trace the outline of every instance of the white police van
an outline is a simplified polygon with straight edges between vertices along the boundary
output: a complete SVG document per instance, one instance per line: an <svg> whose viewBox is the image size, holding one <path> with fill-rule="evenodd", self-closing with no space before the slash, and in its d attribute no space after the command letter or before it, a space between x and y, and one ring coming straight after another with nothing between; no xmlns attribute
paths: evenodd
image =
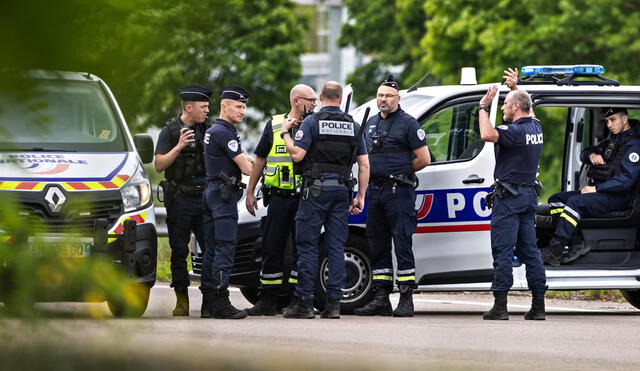
<svg viewBox="0 0 640 371"><path fill-rule="evenodd" d="M493 182L493 172L495 164L494 144L481 142L478 124L478 103L490 85L467 84L463 81L462 85L415 88L401 91L401 107L417 119L427 134L427 143L434 157L433 163L418 173L419 181L416 204L418 226L413 238L418 291L474 291L489 290L493 277L493 271L490 241L490 222L491 210L486 207L484 198ZM581 65L561 68L542 67L522 70L530 75L520 79L518 86L531 94L537 116L554 118L542 121L543 129L555 124L564 127L564 149L556 154L562 162L561 191L580 188L584 172L579 157L581 150L602 140L607 130L601 119L599 108L606 106L627 106L631 118L640 118L640 86L624 86L600 76L602 67ZM638 230L640 223L640 199L636 199L626 211L594 218L583 218L580 223L580 237L593 247L588 254L571 264L557 267L545 266L550 290L620 289L630 303L640 309L640 254ZM350 219L350 236L345 248L345 260L348 276L342 303L343 313L348 313L367 302L372 296L371 264L364 232L367 205L363 213ZM261 259L259 222L248 214L242 200L239 205L240 211L239 241L232 281L251 302L255 301ZM498 109L510 89L502 84L491 108L491 121L498 126L503 118ZM527 290L524 266L515 260L513 290ZM315 305L322 306L328 264L323 256ZM359 123L366 108L371 108L371 115L379 112L374 99L350 112ZM550 231L540 227L538 244L542 246ZM194 270L199 268L196 260Z"/></svg>
<svg viewBox="0 0 640 371"><path fill-rule="evenodd" d="M45 247L67 258L89 259L95 256L106 256L130 275L137 301L135 308L121 300L107 300L113 315L139 316L144 313L156 275L157 238L150 183L142 164L153 161L153 143L150 136L142 134L132 137L114 97L105 83L97 76L87 73L32 71L22 80L28 88L26 97L18 98L9 91L0 91L0 195L14 199L18 207L18 218L26 225L42 225L45 229L32 234L35 227L30 229L27 236L10 236L0 227L0 237L4 245L21 244L35 250ZM83 300L83 296L59 299Z"/></svg>

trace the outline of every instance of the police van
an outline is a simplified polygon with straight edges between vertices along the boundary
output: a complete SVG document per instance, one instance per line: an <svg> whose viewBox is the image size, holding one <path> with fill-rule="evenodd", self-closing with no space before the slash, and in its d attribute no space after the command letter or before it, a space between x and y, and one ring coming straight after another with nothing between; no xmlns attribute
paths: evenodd
<svg viewBox="0 0 640 371"><path fill-rule="evenodd" d="M494 181L493 174L495 163L494 144L480 141L478 103L491 84L475 85L475 74L456 86L413 87L400 92L402 109L417 119L427 135L427 144L433 156L432 164L417 173L419 180L415 208L418 224L413 240L418 291L488 291L494 275L490 239L491 210L486 206L485 197ZM631 119L640 119L640 86L625 86L601 76L604 70L601 66L579 65L552 67L540 66L522 70L528 74L520 79L518 86L531 94L536 115L542 119L542 127L562 126L564 134L564 147L554 154L561 169L560 191L576 190L585 185L585 167L578 158L582 150L603 140L608 134L600 113L602 107L627 107ZM588 253L573 263L556 267L545 266L549 290L619 289L631 304L640 308L640 253L638 229L640 225L640 198L631 201L628 210L595 217L581 219L575 243L582 241L592 247ZM364 231L367 205L362 214L350 217L350 234L345 249L345 261L348 277L343 293L342 310L347 313L369 301L373 295L371 265ZM261 256L259 219L249 216L241 199L238 244L231 283L238 286L249 301L255 302ZM491 107L490 117L493 125L502 125L500 107L510 89L501 84ZM527 290L525 268L515 257L513 262L514 290ZM316 296L316 308L324 304L324 287L327 275L327 259L322 257ZM378 111L375 99L350 112L356 121L361 121L367 107L374 116ZM548 226L538 225L538 245L543 248L553 232ZM546 199L540 199L540 220L544 220ZM194 270L199 269L197 252L194 258Z"/></svg>
<svg viewBox="0 0 640 371"><path fill-rule="evenodd" d="M0 196L16 200L18 219L25 225L40 225L45 227L36 235L31 227L27 236L10 236L0 227L0 236L4 245L20 244L38 252L45 244L46 249L69 259L89 259L95 256L105 256L129 275L137 301L135 308L128 301L107 299L110 310L115 315L139 316L143 314L156 278L157 237L150 182L142 164L153 161L153 143L151 137L145 134L131 135L113 94L101 79L90 73L35 71L29 73L23 81L28 88L20 99L5 90L0 92ZM79 297L58 299L84 300Z"/></svg>

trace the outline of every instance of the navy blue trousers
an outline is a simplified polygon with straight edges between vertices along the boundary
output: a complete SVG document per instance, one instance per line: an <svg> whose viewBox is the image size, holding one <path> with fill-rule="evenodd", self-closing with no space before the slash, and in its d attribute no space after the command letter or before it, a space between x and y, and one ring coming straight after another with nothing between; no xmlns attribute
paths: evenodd
<svg viewBox="0 0 640 371"><path fill-rule="evenodd" d="M319 255L319 241L323 225L325 229L324 242L327 253L328 263L328 279L326 287L327 296L332 299L341 299L346 276L344 257L344 245L348 237L348 207L350 203L350 193L345 186L324 186L319 196L314 198L310 191L307 199L301 199L296 216L296 242L298 254L297 266L298 270L298 282L296 289L297 295L303 299L313 299L315 290L315 284L318 273Z"/></svg>
<svg viewBox="0 0 640 371"><path fill-rule="evenodd" d="M170 286L179 289L184 289L190 285L190 281L187 268L187 257L189 253L189 243L192 231L193 232L201 248L205 250L205 235L203 227L203 221L204 211L202 197L184 197L178 196L165 203L167 211L167 218L166 220L171 251L170 265L172 280Z"/></svg>
<svg viewBox="0 0 640 371"><path fill-rule="evenodd" d="M558 217L555 236L558 241L566 245L568 244L579 222L582 217L592 216L609 212L623 210L629 207L625 194L613 193L593 193L581 194L580 191L570 191L557 193L549 197L550 212L554 217Z"/></svg>
<svg viewBox="0 0 640 371"><path fill-rule="evenodd" d="M285 275L283 269L283 264L284 254L288 237L291 235L294 242L294 266L289 274L288 284L295 286L298 275L295 265L296 250L295 247L295 217L298 207L300 201L299 197L284 196L273 194L268 207L267 215L264 220L262 237L263 241L263 262L260 277L261 289L275 294L279 294L287 283L283 281Z"/></svg>
<svg viewBox="0 0 640 371"><path fill-rule="evenodd" d="M518 187L518 196L506 195L503 199L495 196L491 219L491 235L493 262L495 277L491 287L491 291L505 292L509 291L513 284L512 263L514 252L526 267L526 276L529 289L537 294L544 294L547 288L545 271L539 250L536 245L535 217L537 206L537 196L531 187Z"/></svg>
<svg viewBox="0 0 640 371"><path fill-rule="evenodd" d="M382 287L388 290L393 287L392 240L397 262L396 281L397 285L407 285L417 289L415 273L415 261L412 249L412 236L417 226L415 203L416 198L414 188L407 186L397 187L394 193L391 187L370 186L367 191L367 202L366 231L372 262L372 273L374 286Z"/></svg>
<svg viewBox="0 0 640 371"><path fill-rule="evenodd" d="M229 286L230 275L234 263L237 234L237 227L238 217L237 204L240 194L233 191L228 201L223 201L220 196L221 186L217 184L209 183L204 194L205 210L204 225L207 245L202 263L201 286L201 292L225 289Z"/></svg>

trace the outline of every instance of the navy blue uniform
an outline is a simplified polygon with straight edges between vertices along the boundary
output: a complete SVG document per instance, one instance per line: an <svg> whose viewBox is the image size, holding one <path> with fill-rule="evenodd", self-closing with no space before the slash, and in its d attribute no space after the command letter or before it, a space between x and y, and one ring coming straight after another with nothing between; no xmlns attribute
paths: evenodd
<svg viewBox="0 0 640 371"><path fill-rule="evenodd" d="M546 290L546 277L539 250L536 245L535 216L537 205L537 196L534 189L535 179L542 150L543 138L541 125L537 119L530 117L517 119L513 124L497 126L499 138L496 144L496 166L494 174L495 179L511 184L518 191L516 196L506 193L503 198L495 197L491 216L491 236L495 275L491 290L498 292L508 292L513 284L512 261L515 252L518 257L526 266L526 277L529 288L535 294L544 294Z"/></svg>
<svg viewBox="0 0 640 371"><path fill-rule="evenodd" d="M236 128L225 120L217 119L215 124L208 130L205 136L205 163L208 182L204 195L205 211L204 225L207 243L202 265L201 291L226 289L229 284L230 273L233 266L236 246L238 216L237 205L241 192L233 192L227 201L223 201L221 195L222 186L220 172L224 172L227 176L239 179L241 175L240 169L232 159L243 152Z"/></svg>
<svg viewBox="0 0 640 371"><path fill-rule="evenodd" d="M335 171L321 172L321 190L319 195L314 195L309 189L309 182L314 182L312 171L306 171L304 175L305 187L296 216L296 242L298 253L298 283L296 290L298 296L304 300L312 299L314 295L316 275L318 271L319 247L318 243L323 225L325 229L324 243L327 251L329 275L326 290L329 299L341 299L346 276L344 260L344 245L348 236L348 209L351 202L351 190L339 182L345 175ZM320 112L306 118L295 136L295 145L308 151L305 157L305 169L312 166L316 153L322 152L318 146L326 135L353 143L361 127L356 123L349 124L350 117L334 106L322 107ZM345 121L331 120L318 120L319 114L332 114L336 117L340 116ZM366 151L364 140L357 142L357 155L365 155ZM342 156L350 158L352 152L345 146ZM331 147L341 147L333 143ZM335 158L342 157L336 154Z"/></svg>
<svg viewBox="0 0 640 371"><path fill-rule="evenodd" d="M276 294L282 289L284 273L283 269L284 255L287 239L291 235L294 242L293 255L295 260L296 255L295 240L295 215L298 209L300 198L298 193L292 191L273 189L270 195L270 201L268 206L267 215L263 220L262 228L263 250L263 260L260 278L262 290L269 290ZM271 118L266 124L260 140L255 150L255 156L267 159L273 143L273 129ZM289 273L288 283L293 286L297 283L298 272L294 267Z"/></svg>
<svg viewBox="0 0 640 371"><path fill-rule="evenodd" d="M595 179L596 193L582 194L578 191L563 192L552 195L549 199L549 204L552 215L559 216L557 228L555 234L556 239L564 245L568 244L581 218L587 216L592 216L609 212L623 210L629 207L629 197L632 193L640 175L640 139L635 127L616 135L596 146L587 148L581 155L581 159L584 163L591 164L589 156L594 153L602 155L607 165L606 170L601 179ZM609 157L606 152L609 147L616 152Z"/></svg>
<svg viewBox="0 0 640 371"><path fill-rule="evenodd" d="M171 195L166 192L164 203L167 213L166 221L171 251L170 266L172 280L170 286L179 289L186 289L190 284L186 261L189 251L188 244L190 240L191 232L193 232L200 246L205 250L205 234L203 228L203 218L204 212L202 200L202 190L207 181L203 170L188 175L183 173L178 179L174 179L175 194ZM179 132L173 135L169 126L164 126L159 135L156 147L155 154L163 155L167 153L177 145L179 138ZM203 124L195 124L195 148L186 148L181 152L187 152L191 150L203 150L204 133L207 127ZM183 166L178 159L165 172L165 176L169 179L172 172L172 167ZM189 127L178 118L174 119L180 129ZM197 161L202 161L200 156Z"/></svg>
<svg viewBox="0 0 640 371"><path fill-rule="evenodd" d="M424 132L415 118L414 118L399 108L384 119L380 113L368 120L367 141L371 176L367 194L366 235L368 239L372 262L373 284L390 291L393 285L392 239L394 244L397 263L396 284L416 288L415 261L412 249L412 237L417 225L415 206L415 191L413 187L406 184L390 181L389 176L413 178L414 174L411 163L415 156L413 151L426 145Z"/></svg>

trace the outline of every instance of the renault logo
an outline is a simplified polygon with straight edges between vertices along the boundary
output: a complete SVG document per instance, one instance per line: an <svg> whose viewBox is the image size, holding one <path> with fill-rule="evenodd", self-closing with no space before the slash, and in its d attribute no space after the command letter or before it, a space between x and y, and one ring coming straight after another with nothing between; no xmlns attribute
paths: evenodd
<svg viewBox="0 0 640 371"><path fill-rule="evenodd" d="M61 211L64 204L66 200L66 198L64 194L58 187L52 186L47 191L44 198L48 206L52 213L58 213Z"/></svg>

